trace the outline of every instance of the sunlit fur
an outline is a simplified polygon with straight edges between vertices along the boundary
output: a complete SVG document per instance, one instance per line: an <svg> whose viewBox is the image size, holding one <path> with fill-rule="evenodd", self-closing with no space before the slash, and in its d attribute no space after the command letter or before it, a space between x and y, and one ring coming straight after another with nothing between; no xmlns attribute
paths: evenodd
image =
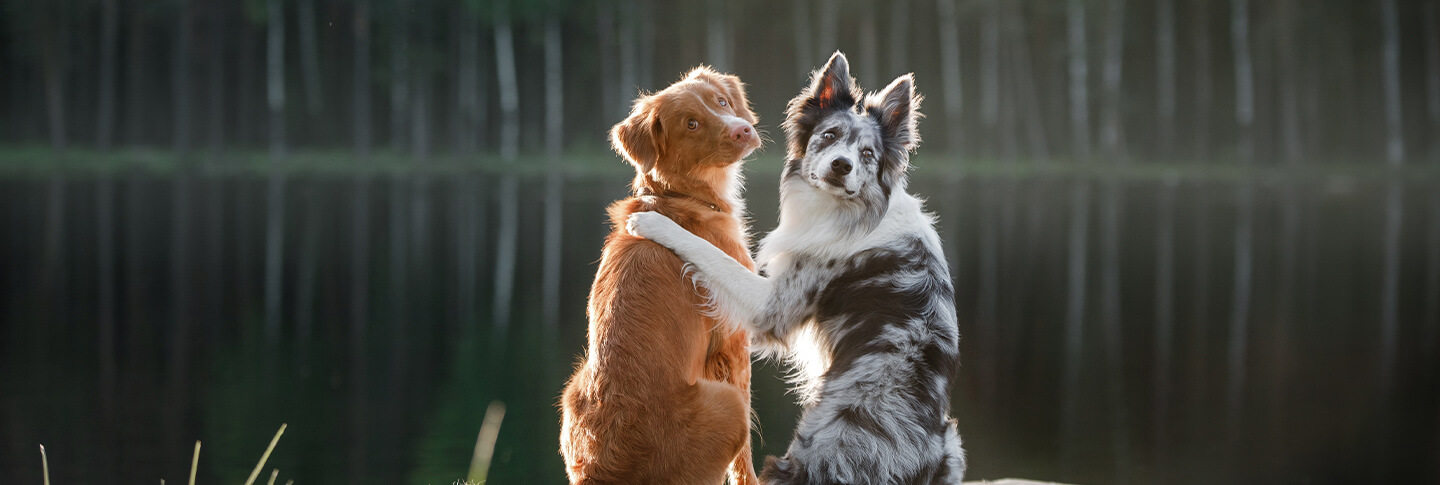
<svg viewBox="0 0 1440 485"><path fill-rule="evenodd" d="M748 335L701 313L705 299L682 274L682 261L660 245L616 230L607 237L589 300L589 339L586 353L566 386L561 403L563 418L560 445L570 482L590 484L693 483L756 483L750 448L749 360ZM757 122L738 79L701 66L667 89L638 99L630 116L612 129L613 147L638 170L633 186L637 195L616 202L608 208L611 223L618 230L632 212L659 211L747 266L751 266L739 192L739 162L761 145L753 126ZM747 129L749 136L734 139L735 129ZM681 194L685 196L645 196L641 194Z"/></svg>
<svg viewBox="0 0 1440 485"><path fill-rule="evenodd" d="M788 159L782 180L779 226L760 243L758 276L719 249L657 213L636 213L629 218L629 230L668 246L689 263L721 312L750 330L760 350L789 359L804 411L786 456L768 459L761 481L774 484L901 484L960 483L966 465L955 421L948 417L949 395L959 356L959 339L952 285L932 216L924 212L921 201L907 193L905 175L910 152L919 141L916 125L920 97L914 93L913 76L901 76L879 93L862 97L849 75L847 60L838 51L787 111ZM855 162L846 173L836 172L834 160L843 157Z"/></svg>

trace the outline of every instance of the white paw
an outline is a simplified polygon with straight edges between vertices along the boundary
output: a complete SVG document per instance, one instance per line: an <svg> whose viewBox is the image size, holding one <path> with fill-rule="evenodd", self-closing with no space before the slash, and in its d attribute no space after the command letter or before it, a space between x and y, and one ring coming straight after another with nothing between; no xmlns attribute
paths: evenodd
<svg viewBox="0 0 1440 485"><path fill-rule="evenodd" d="M664 236L667 231L675 229L683 230L672 220L658 212L649 211L633 213L627 219L626 228L627 232L635 236L642 237L654 240L659 236Z"/></svg>

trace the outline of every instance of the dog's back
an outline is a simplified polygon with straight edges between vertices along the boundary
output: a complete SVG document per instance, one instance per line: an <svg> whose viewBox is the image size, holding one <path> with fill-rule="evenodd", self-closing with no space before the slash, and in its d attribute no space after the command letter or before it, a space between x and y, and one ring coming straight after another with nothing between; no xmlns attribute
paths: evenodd
<svg viewBox="0 0 1440 485"><path fill-rule="evenodd" d="M685 276L680 259L658 244L624 233L624 222L631 213L648 210L662 212L751 267L738 198L739 161L761 144L739 80L701 67L664 91L638 99L631 116L612 130L612 144L637 170L634 196L617 202L608 209L614 230L606 241L589 300L589 341L585 358L567 384L562 399L563 420L560 445L572 483L718 483L728 474L735 483L755 484L749 439L749 396L750 364L747 333L731 329L703 313L704 297Z"/></svg>

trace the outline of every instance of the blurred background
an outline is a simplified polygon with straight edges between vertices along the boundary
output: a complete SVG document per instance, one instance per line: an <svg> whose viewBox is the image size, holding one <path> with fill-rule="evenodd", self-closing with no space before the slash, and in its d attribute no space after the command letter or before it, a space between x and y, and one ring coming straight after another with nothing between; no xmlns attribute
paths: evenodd
<svg viewBox="0 0 1440 485"><path fill-rule="evenodd" d="M558 395L585 343L585 302L607 227L603 207L627 195L631 169L608 149L606 129L623 118L637 92L657 90L701 62L740 76L772 142L746 164L752 229L761 236L775 225L784 105L836 48L847 53L861 85L876 88L912 71L926 99L911 187L936 215L956 285L964 357L952 403L970 456L970 479L1013 476L1078 483L1440 483L1440 60L1440 15L1436 0L954 0L838 1L478 0L7 0L0 7L0 473L8 483L40 483L40 444L45 444L56 483L147 483L184 480L198 438L201 483L239 483L282 421L290 425L267 465L295 483L444 484L465 477L486 406L494 399L508 404L489 477L493 483L557 483L565 480L558 450ZM776 363L756 363L757 459L784 453L798 413Z"/></svg>

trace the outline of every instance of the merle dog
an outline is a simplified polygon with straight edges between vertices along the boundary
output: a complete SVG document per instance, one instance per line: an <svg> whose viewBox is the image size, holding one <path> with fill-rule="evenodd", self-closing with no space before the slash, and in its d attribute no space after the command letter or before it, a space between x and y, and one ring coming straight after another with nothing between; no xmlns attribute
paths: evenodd
<svg viewBox="0 0 1440 485"><path fill-rule="evenodd" d="M914 90L912 74L899 77L879 93L864 95L849 75L847 59L838 51L814 77L812 85L789 103L787 114L788 155L781 183L781 204L779 226L760 243L758 276L721 251L658 213L644 212L630 216L628 230L667 246L688 262L696 280L709 290L712 308L729 322L749 328L760 351L784 356L792 363L804 411L786 456L767 459L761 481L774 484L907 484L960 483L966 465L955 421L947 416L950 390L959 359L957 322L950 277L932 217L923 211L922 202L905 191L909 155L919 141L917 122L920 97Z"/></svg>

